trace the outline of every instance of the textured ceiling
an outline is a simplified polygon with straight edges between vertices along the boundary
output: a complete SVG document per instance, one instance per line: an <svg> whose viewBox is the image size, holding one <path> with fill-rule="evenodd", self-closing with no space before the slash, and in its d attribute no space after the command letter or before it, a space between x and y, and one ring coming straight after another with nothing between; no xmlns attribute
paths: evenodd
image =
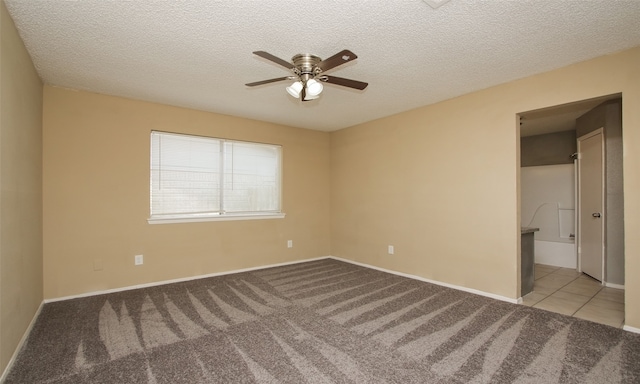
<svg viewBox="0 0 640 384"><path fill-rule="evenodd" d="M42 79L47 84L150 101L318 130L332 131L433 103L502 83L640 45L640 0L521 0L517 1L495 0L478 1L458 0L394 0L296 1L292 0L244 1L115 1L93 0L59 1L4 0ZM288 75L284 68L253 55L252 51L263 50L288 61L296 53L310 53L326 58L343 49L350 49L359 59L329 72L337 76L368 82L370 86L362 92L328 84L319 100L303 103L290 97L284 90L288 82L248 88L245 83Z"/></svg>

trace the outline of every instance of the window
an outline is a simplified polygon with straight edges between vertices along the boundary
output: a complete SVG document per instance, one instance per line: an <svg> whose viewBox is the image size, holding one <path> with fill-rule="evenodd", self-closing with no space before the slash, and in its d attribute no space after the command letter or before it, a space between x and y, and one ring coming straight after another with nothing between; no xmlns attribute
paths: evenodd
<svg viewBox="0 0 640 384"><path fill-rule="evenodd" d="M216 220L285 217L281 212L281 147L276 145L253 143L153 131L151 135L151 210L150 223Z"/></svg>

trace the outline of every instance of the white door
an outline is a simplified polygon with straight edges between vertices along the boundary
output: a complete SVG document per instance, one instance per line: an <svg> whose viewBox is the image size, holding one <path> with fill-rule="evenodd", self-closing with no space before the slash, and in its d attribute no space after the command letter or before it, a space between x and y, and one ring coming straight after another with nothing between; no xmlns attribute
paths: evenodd
<svg viewBox="0 0 640 384"><path fill-rule="evenodd" d="M603 128L600 129L578 138L577 147L579 155L578 160L578 203L579 207L578 250L579 265L582 272L602 282L604 273L604 151Z"/></svg>

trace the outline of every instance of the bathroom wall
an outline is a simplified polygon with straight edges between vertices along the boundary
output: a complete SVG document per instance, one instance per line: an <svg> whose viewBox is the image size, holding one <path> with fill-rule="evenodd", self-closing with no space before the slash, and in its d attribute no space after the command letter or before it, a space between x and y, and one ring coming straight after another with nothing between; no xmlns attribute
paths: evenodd
<svg viewBox="0 0 640 384"><path fill-rule="evenodd" d="M574 160L569 156L577 151L576 138L576 134L575 130L564 131L546 134L522 137L521 140L521 167L561 164L572 164Z"/></svg>

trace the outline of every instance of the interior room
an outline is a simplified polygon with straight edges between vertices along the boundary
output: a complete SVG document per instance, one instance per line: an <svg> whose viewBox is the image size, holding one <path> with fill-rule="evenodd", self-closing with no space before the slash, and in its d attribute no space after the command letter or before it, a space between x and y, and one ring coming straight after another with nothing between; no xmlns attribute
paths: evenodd
<svg viewBox="0 0 640 384"><path fill-rule="evenodd" d="M0 383L147 382L375 382L632 382L640 378L640 237L640 151L640 2L520 2L444 0L324 4L302 19L289 2L41 2L2 0L0 10ZM155 195L155 183L164 183L164 145L154 135L178 138L177 177L187 174L186 157L213 170L215 181L194 176L192 190L216 189L215 208L194 207L184 194ZM240 146L274 154L272 179L258 175L271 197L245 192L229 175L244 163L266 165L264 158L233 162ZM595 134L601 139L602 188L580 187L572 155L581 153ZM534 122L572 115L573 128L528 134ZM577 200L577 190L600 191L600 212ZM154 198L177 199L190 214L176 214ZM526 266L522 227L531 227L533 252ZM597 304L608 305L618 318L598 318ZM589 226L575 218L591 218L602 232L579 234ZM234 206L231 197L246 193L253 207ZM594 239L602 240L597 258L587 258ZM201 147L216 148L213 158L199 159ZM571 295L588 297L578 304L563 301ZM618 115L620 131L606 127ZM545 155L570 152L548 162ZM532 293L522 290L530 276Z"/></svg>

